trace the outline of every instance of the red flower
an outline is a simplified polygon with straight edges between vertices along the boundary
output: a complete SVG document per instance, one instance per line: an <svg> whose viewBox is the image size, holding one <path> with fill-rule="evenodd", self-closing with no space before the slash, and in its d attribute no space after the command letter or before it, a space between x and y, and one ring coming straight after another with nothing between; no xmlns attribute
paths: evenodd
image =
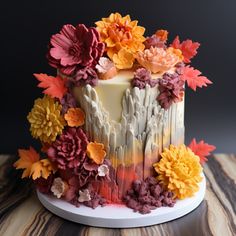
<svg viewBox="0 0 236 236"><path fill-rule="evenodd" d="M79 167L79 166L85 158L86 157L86 153L88 141L87 137L83 130L80 128L68 128L63 131L63 133L57 139L49 148L47 152L48 158L52 161L56 163L58 168L63 170L70 169L74 169Z"/></svg>
<svg viewBox="0 0 236 236"><path fill-rule="evenodd" d="M102 55L104 50L104 44L100 41L100 37L98 31L93 27L87 28L84 24L79 24L76 28L73 26L68 24L63 26L61 31L51 37L49 51L47 57L51 66L61 70L61 72L67 75L71 75L77 67L81 68L86 67L93 67L97 64L99 59Z"/></svg>

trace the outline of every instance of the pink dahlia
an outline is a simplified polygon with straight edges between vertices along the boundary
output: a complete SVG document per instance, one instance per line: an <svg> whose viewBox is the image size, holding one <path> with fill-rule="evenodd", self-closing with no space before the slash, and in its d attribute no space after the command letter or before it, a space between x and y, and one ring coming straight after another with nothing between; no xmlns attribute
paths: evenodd
<svg viewBox="0 0 236 236"><path fill-rule="evenodd" d="M80 24L76 27L68 24L63 26L60 32L52 36L50 42L50 46L49 51L47 57L51 66L61 70L61 72L67 75L71 75L77 67L81 68L86 67L95 67L99 59L102 55L104 51L104 43L100 42L100 37L98 31L93 27L88 28L84 25Z"/></svg>
<svg viewBox="0 0 236 236"><path fill-rule="evenodd" d="M52 143L47 152L48 158L52 161L56 163L59 169L65 170L68 169L74 169L80 166L80 165L86 157L86 153L88 141L87 137L83 130L80 128L73 128L69 127L63 131L62 135L59 136L56 141Z"/></svg>

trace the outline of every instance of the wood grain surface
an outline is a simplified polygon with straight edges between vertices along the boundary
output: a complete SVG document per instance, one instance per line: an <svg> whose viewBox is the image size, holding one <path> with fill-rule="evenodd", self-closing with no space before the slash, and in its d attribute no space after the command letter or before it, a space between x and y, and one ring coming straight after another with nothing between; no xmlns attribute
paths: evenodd
<svg viewBox="0 0 236 236"><path fill-rule="evenodd" d="M43 236L64 235L68 236L72 235L101 236L144 236L148 235L163 236L185 236L217 235L221 236L236 235L236 155L217 154L213 158L209 158L208 163L204 166L204 170L207 180L207 189L205 199L197 209L185 216L176 220L166 223L149 227L126 229L114 229L90 227L70 222L63 219L52 214L41 205L36 196L33 187L25 180L20 180L20 173L14 170L12 167L15 157L7 155L0 155L0 236L7 236L29 235L30 236L39 235Z"/></svg>

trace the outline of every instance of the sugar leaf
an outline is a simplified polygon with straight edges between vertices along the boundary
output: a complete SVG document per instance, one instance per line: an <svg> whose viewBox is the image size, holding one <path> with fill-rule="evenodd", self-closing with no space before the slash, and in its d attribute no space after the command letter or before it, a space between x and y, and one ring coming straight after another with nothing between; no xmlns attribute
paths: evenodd
<svg viewBox="0 0 236 236"><path fill-rule="evenodd" d="M17 169L24 169L24 171L22 175L22 178L29 177L31 172L31 169L32 165L38 161L39 161L40 157L38 153L36 152L34 148L30 147L30 149L29 150L25 149L19 149L18 151L20 159L14 163L14 167Z"/></svg>
<svg viewBox="0 0 236 236"><path fill-rule="evenodd" d="M66 94L67 90L66 85L65 87L66 80L59 77L47 76L49 75L45 74L39 73L41 74L34 74L34 75L39 82L40 80L40 83L38 85L39 88L43 88L46 89L42 92L52 97L53 98L58 98L61 100L64 95Z"/></svg>
<svg viewBox="0 0 236 236"><path fill-rule="evenodd" d="M34 180L41 177L45 179L47 179L51 173L56 171L56 167L51 163L49 159L43 159L39 161L34 163L31 168L30 175L32 178Z"/></svg>
<svg viewBox="0 0 236 236"><path fill-rule="evenodd" d="M207 87L208 84L212 84L212 82L204 76L201 76L201 72L198 70L193 68L193 67L188 66L181 68L181 72L180 79L187 82L188 86L195 91L196 91L197 86L198 87L202 88L203 86Z"/></svg>
<svg viewBox="0 0 236 236"><path fill-rule="evenodd" d="M199 48L200 44L201 43L196 42L192 42L194 41L188 39L184 41L181 44L180 41L179 36L176 36L176 37L170 46L174 48L179 49L181 50L184 57L184 62L186 63L190 63L192 58L197 54L197 49Z"/></svg>
<svg viewBox="0 0 236 236"><path fill-rule="evenodd" d="M208 157L211 153L211 152L215 150L217 148L213 145L209 145L208 143L205 143L202 139L198 144L195 138L191 141L191 142L188 147L195 153L195 155L199 156L200 160L200 163L203 164L207 161L207 155Z"/></svg>

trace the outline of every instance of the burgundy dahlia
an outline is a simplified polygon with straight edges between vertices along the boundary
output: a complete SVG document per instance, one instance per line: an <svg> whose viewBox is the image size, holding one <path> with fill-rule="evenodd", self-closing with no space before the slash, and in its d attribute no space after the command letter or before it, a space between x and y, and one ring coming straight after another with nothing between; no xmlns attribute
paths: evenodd
<svg viewBox="0 0 236 236"><path fill-rule="evenodd" d="M137 212L137 211L142 214L146 214L152 212L150 211L159 207L166 206L173 207L175 203L174 195L173 193L169 191L165 191L163 188L154 177L149 177L144 180L136 180L132 183L132 187L129 191L128 189L126 196L125 194L124 200L127 206Z"/></svg>
<svg viewBox="0 0 236 236"><path fill-rule="evenodd" d="M72 77L68 80L72 83L73 86L81 86L86 85L88 84L92 86L96 86L98 82L98 76L95 70L91 68L87 67L85 67L85 68L77 70L75 74L76 75Z"/></svg>
<svg viewBox="0 0 236 236"><path fill-rule="evenodd" d="M174 103L181 101L182 101L184 94L184 81L180 80L179 76L177 73L171 74L167 73L165 74L164 74L162 79L159 80L159 90L160 92L157 98L158 101L162 108L167 109Z"/></svg>
<svg viewBox="0 0 236 236"><path fill-rule="evenodd" d="M54 179L54 175L52 174L50 174L47 179L41 178L43 177L38 178L35 180L34 181L35 184L37 189L41 192L44 193L48 194L49 192L50 194L50 190Z"/></svg>
<svg viewBox="0 0 236 236"><path fill-rule="evenodd" d="M50 65L58 69L63 73L67 75L73 74L76 68L91 67L95 67L99 59L102 55L105 47L104 43L100 42L100 37L98 31L93 27L88 28L84 25L80 24L75 27L72 25L68 24L63 26L60 32L56 34L51 37L49 49L47 57Z"/></svg>
<svg viewBox="0 0 236 236"><path fill-rule="evenodd" d="M155 86L158 82L158 80L154 79L152 79L150 71L144 68L139 68L135 71L133 81L132 79L131 83L133 87L138 87L140 89L144 89L147 83L151 87L155 87Z"/></svg>
<svg viewBox="0 0 236 236"><path fill-rule="evenodd" d="M70 169L74 169L79 167L86 157L86 153L88 141L87 137L83 130L80 128L74 128L68 127L68 128L64 130L62 134L58 137L56 141L52 143L47 152L48 158L52 161L56 163L58 168L63 170Z"/></svg>
<svg viewBox="0 0 236 236"><path fill-rule="evenodd" d="M152 37L147 37L146 41L144 43L146 49L148 49L152 47L166 48L165 41L161 40L158 36L154 34L155 35L150 36Z"/></svg>
<svg viewBox="0 0 236 236"><path fill-rule="evenodd" d="M75 108L76 106L76 101L74 97L71 93L66 93L68 94L65 94L61 100L62 109L62 113L65 114L69 108Z"/></svg>

